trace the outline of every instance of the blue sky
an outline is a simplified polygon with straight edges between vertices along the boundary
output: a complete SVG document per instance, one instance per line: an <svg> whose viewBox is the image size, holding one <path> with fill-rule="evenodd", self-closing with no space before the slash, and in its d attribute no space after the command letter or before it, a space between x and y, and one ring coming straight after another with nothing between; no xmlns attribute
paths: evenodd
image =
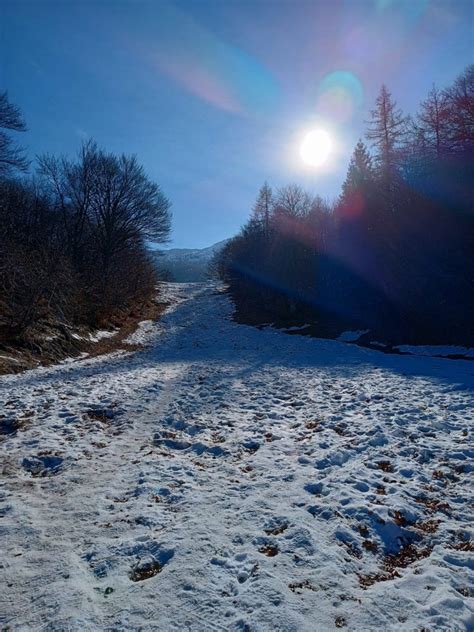
<svg viewBox="0 0 474 632"><path fill-rule="evenodd" d="M275 188L294 181L329 199L338 194L353 146L364 130L364 122L383 81L406 112L412 114L433 83L448 85L473 59L473 1L456 0L260 0L164 1L120 0L2 0L0 7L0 85L23 110L30 131L20 137L32 157L45 152L74 154L83 139L92 137L110 151L136 153L150 176L158 182L173 203L172 247L204 247L236 233L246 219L257 192L265 179ZM316 126L329 130L334 140L334 154L322 169L304 167L297 152L303 134Z"/></svg>

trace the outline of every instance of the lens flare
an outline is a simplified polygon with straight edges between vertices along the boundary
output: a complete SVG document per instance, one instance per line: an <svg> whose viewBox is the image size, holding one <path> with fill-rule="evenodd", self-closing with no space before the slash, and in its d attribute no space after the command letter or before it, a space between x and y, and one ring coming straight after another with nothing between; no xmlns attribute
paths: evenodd
<svg viewBox="0 0 474 632"><path fill-rule="evenodd" d="M330 135L325 130L320 129L316 130L313 130L307 133L304 138L300 148L300 154L301 158L306 165L313 167L318 167L322 165L327 161L332 149L332 141Z"/></svg>
<svg viewBox="0 0 474 632"><path fill-rule="evenodd" d="M318 89L317 110L320 114L340 123L346 123L351 120L358 109L360 109L364 101L364 92L360 81L353 73L346 71L333 71L325 76L319 84Z"/></svg>
<svg viewBox="0 0 474 632"><path fill-rule="evenodd" d="M160 20L152 43L148 46L139 45L158 71L170 77L200 99L228 112L253 117L266 116L278 106L279 92L278 83L272 72L256 58L245 51L230 44L196 21L186 12L167 0L160 0Z"/></svg>

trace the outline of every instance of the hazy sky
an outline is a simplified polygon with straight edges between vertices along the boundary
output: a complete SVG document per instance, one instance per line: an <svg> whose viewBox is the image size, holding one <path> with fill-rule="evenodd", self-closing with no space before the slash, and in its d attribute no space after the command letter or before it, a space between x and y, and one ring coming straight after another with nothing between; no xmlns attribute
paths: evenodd
<svg viewBox="0 0 474 632"><path fill-rule="evenodd" d="M473 0L211 0L144 1L140 0L0 0L0 85L23 110L30 131L19 137L32 156L45 152L73 154L83 139L93 137L108 150L137 154L150 176L158 182L173 202L173 247L203 247L234 234L246 219L260 185L266 178L273 187L296 181L324 197L335 197L343 180L352 148L364 129L364 122L383 81L406 112L412 114L433 83L446 86L473 60ZM329 131L335 143L332 158L322 169L304 167L297 151L303 134L316 126Z"/></svg>

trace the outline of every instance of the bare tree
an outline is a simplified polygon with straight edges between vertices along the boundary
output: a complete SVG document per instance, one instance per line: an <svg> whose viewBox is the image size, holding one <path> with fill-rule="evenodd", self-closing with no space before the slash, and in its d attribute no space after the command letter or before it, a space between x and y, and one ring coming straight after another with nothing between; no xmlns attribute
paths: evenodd
<svg viewBox="0 0 474 632"><path fill-rule="evenodd" d="M65 249L82 281L85 300L92 321L102 314L105 318L114 309L134 301L134 296L149 294L152 275L146 252L146 241L162 242L167 239L170 229L170 203L157 184L148 178L135 156L117 156L100 149L94 141L88 141L81 148L75 160L45 156L39 158L39 172L43 186L61 221L65 240Z"/></svg>
<svg viewBox="0 0 474 632"><path fill-rule="evenodd" d="M16 144L5 130L10 130L18 132L26 131L26 126L19 108L8 100L7 91L0 94L0 176L9 176L17 170L24 171L28 170L29 163L24 154L24 150Z"/></svg>
<svg viewBox="0 0 474 632"><path fill-rule="evenodd" d="M92 177L95 162L93 156L94 144L90 141L83 145L79 151L77 162L68 160L64 157L59 158L49 155L43 155L38 158L38 172L56 208L60 213L66 237L66 246L69 254L77 264L82 258L84 246L87 239L87 232L92 194Z"/></svg>
<svg viewBox="0 0 474 632"><path fill-rule="evenodd" d="M104 152L92 140L82 146L76 161L71 161L65 158L58 159L47 156L39 158L40 171L49 187L58 207L61 211L66 231L74 253L80 253L82 244L88 231L93 233L97 242L104 269L108 269L115 255L137 241L151 240L159 243L167 239L170 229L171 216L169 211L170 203L157 184L149 180L135 156L116 155Z"/></svg>
<svg viewBox="0 0 474 632"><path fill-rule="evenodd" d="M311 198L305 190L297 184L291 184L282 188L278 189L277 196L274 206L276 216L277 215L286 215L292 217L304 217L310 212L312 204Z"/></svg>

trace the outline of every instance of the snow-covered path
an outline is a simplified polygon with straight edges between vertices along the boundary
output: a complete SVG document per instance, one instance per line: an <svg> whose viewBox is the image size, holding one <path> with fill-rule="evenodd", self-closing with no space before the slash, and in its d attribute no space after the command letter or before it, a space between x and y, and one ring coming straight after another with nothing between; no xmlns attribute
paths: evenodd
<svg viewBox="0 0 474 632"><path fill-rule="evenodd" d="M0 625L2 630L323 631L344 628L351 630L474 630L472 511L474 372L473 362L387 355L338 342L292 336L269 329L261 331L231 322L232 305L219 286L211 284L168 285L166 290L173 305L159 323L145 323L133 338L149 345L142 351L83 360L0 378L0 429L1 467L0 523L1 555Z"/></svg>

